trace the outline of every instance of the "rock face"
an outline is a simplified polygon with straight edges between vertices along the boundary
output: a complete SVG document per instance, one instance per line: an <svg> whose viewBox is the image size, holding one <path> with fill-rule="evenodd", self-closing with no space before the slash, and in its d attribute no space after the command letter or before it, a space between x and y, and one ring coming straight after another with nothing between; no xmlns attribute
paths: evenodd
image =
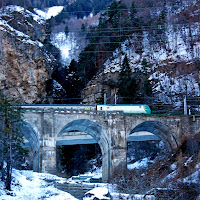
<svg viewBox="0 0 200 200"><path fill-rule="evenodd" d="M111 104L117 103L116 100L116 96L118 88L118 80L119 72L115 71L117 72L111 73L106 73L108 74L102 73L98 74L93 80L88 83L86 88L82 91L82 99L83 99L82 103L85 104L97 104L95 103L101 104L106 103L103 101L107 101L105 102ZM106 94L105 98L104 95L104 94Z"/></svg>
<svg viewBox="0 0 200 200"><path fill-rule="evenodd" d="M22 103L30 103L41 102L46 95L45 87L46 81L50 78L52 69L52 65L54 57L45 53L43 44L45 40L45 22L36 15L27 10L18 6L8 6L1 10L0 19L0 88L7 94L12 97L18 98Z"/></svg>

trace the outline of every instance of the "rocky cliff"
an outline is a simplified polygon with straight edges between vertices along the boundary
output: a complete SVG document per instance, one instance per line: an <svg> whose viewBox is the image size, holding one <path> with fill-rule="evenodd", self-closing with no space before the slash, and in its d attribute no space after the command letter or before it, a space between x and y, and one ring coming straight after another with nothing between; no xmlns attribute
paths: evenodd
<svg viewBox="0 0 200 200"><path fill-rule="evenodd" d="M45 87L46 85L46 81L51 78L51 74L53 67L53 61L55 61L52 55L48 53L44 50L44 45L46 37L45 32L45 21L38 17L38 16L23 8L18 6L6 6L3 11L1 8L0 15L0 88L7 94L12 97L18 98L22 103L32 103L41 102L46 95Z"/></svg>

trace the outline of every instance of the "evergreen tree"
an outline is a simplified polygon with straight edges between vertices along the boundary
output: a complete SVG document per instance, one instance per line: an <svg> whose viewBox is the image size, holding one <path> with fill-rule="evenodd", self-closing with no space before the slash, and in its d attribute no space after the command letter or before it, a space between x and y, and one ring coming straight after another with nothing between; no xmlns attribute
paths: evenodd
<svg viewBox="0 0 200 200"><path fill-rule="evenodd" d="M147 72L148 64L146 59L144 58L142 61L141 65L142 63L142 65L144 77L143 80L143 96L152 96L152 87L151 83L148 79L147 76Z"/></svg>
<svg viewBox="0 0 200 200"><path fill-rule="evenodd" d="M152 89L152 85L150 81L146 78L144 82L144 94L150 97L153 95Z"/></svg>
<svg viewBox="0 0 200 200"><path fill-rule="evenodd" d="M65 29L64 31L67 38L69 31L69 29L67 25L66 24Z"/></svg>
<svg viewBox="0 0 200 200"><path fill-rule="evenodd" d="M122 96L123 98L125 103L132 103L132 99L134 98L136 94L137 88L136 80L135 79L131 77L131 69L129 63L129 59L128 61L127 55L125 55L122 66L121 71L119 75L119 89L118 91L121 97Z"/></svg>
<svg viewBox="0 0 200 200"><path fill-rule="evenodd" d="M133 0L131 6L131 10L130 14L131 20L134 20L135 19L135 15L137 12L137 11L135 7L135 3Z"/></svg>
<svg viewBox="0 0 200 200"><path fill-rule="evenodd" d="M67 92L67 97L70 98L78 98L80 93L80 83L78 73L78 63L73 59L70 64L68 68L67 67L65 74L66 72L66 81L65 88ZM75 99L70 102L67 103L79 103Z"/></svg>
<svg viewBox="0 0 200 200"><path fill-rule="evenodd" d="M141 65L142 63L143 73L146 74L147 72L147 66L148 68L147 60L145 58L143 59Z"/></svg>
<svg viewBox="0 0 200 200"><path fill-rule="evenodd" d="M12 168L16 166L17 162L22 158L25 152L21 146L21 145L23 141L23 137L21 133L20 132L20 127L22 123L22 113L21 108L18 103L15 99L10 99L5 96L4 96L2 92L0 92L0 134L1 132L0 139L0 164L1 180L5 182L5 185L6 189L11 190L11 182Z"/></svg>

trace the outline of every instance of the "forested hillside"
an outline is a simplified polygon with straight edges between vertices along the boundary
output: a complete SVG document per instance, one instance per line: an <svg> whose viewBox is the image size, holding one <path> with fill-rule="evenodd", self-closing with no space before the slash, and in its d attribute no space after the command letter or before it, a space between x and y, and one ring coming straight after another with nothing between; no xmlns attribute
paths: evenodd
<svg viewBox="0 0 200 200"><path fill-rule="evenodd" d="M198 87L199 79L199 39L199 2L195 1L154 1L136 1L113 1L108 8L106 12L102 13L99 21L99 25L90 32L90 43L80 55L79 60L79 66L82 71L81 78L85 80L93 80L87 86L83 93L87 103L89 98L89 102L97 102L105 90L112 103L115 92L121 100L133 98L131 102L143 102L152 99L155 101L160 101L166 104L172 104L176 107L181 104L185 95L192 97L199 97L199 85ZM120 93L119 75L125 66L124 63L128 63L131 70L130 74L131 80L123 86L125 88L135 88L132 94L130 89L128 90L127 95ZM96 77L92 78L95 73Z"/></svg>

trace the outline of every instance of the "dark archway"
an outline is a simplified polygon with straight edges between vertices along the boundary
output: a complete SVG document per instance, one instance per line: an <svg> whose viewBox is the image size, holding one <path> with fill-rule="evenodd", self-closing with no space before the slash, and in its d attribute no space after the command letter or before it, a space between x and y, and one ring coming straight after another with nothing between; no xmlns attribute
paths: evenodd
<svg viewBox="0 0 200 200"><path fill-rule="evenodd" d="M102 181L107 183L110 177L110 153L109 155L110 149L110 143L105 131L100 125L95 122L93 122L89 120L83 119L78 119L80 120L75 120L65 125L58 135L58 137L62 135L63 133L73 131L77 131L84 132L90 135L96 140L100 147L102 155Z"/></svg>
<svg viewBox="0 0 200 200"><path fill-rule="evenodd" d="M172 152L176 150L178 146L178 144L174 136L172 131L169 128L169 127L162 123L157 121L147 121L140 124L133 129L130 134L137 132L144 131L146 131L152 133L158 137L165 143L168 148L169 152Z"/></svg>
<svg viewBox="0 0 200 200"><path fill-rule="evenodd" d="M39 162L40 164L39 160L40 156L39 157L40 151L40 146L38 134L35 132L31 125L26 122L23 122L20 126L20 131L29 142L33 152L33 171L38 172L39 172Z"/></svg>

